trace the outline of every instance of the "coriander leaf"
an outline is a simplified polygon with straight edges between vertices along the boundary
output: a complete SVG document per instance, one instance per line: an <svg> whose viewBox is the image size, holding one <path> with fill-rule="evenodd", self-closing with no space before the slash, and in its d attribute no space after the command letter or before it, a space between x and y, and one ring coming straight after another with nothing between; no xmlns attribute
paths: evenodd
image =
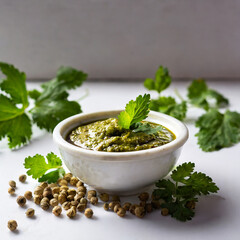
<svg viewBox="0 0 240 240"><path fill-rule="evenodd" d="M213 109L203 115L197 120L196 125L199 129L199 131L196 135L198 139L198 143L203 151L209 152L219 150L225 147L229 147L236 143L240 142L240 114L237 112L232 112L228 110L223 114L216 110L217 109Z"/></svg>
<svg viewBox="0 0 240 240"><path fill-rule="evenodd" d="M5 121L0 121L0 140L7 135L9 143L8 144L10 148L14 148L19 147L26 143L30 140L32 134L31 125L31 121L28 116L24 113L24 114L18 116L12 119Z"/></svg>
<svg viewBox="0 0 240 240"><path fill-rule="evenodd" d="M211 178L207 176L203 173L199 172L200 173L194 172L189 178L186 182L186 185L190 185L194 187L193 188L197 193L199 195L204 194L202 195L207 195L211 192L212 193L216 193L219 189L216 185L212 180Z"/></svg>
<svg viewBox="0 0 240 240"><path fill-rule="evenodd" d="M183 101L179 104L177 104L174 98L170 97L160 97L157 99L152 99L150 103L150 108L151 110L161 112L167 114L180 120L181 120L185 119L187 110L187 106L186 101Z"/></svg>
<svg viewBox="0 0 240 240"><path fill-rule="evenodd" d="M184 163L176 168L173 172L172 171L171 177L174 181L179 182L185 183L185 178L191 176L189 175L193 172L195 165L195 164L190 162L188 163Z"/></svg>
<svg viewBox="0 0 240 240"><path fill-rule="evenodd" d="M0 62L0 69L2 72L6 77L6 79L3 79L1 83L0 84L0 89L10 95L12 100L15 104L22 104L24 109L28 106L28 102L26 86L25 82L26 78L26 77L25 73L21 72L12 65L2 62Z"/></svg>
<svg viewBox="0 0 240 240"><path fill-rule="evenodd" d="M154 134L162 130L164 128L161 126L152 127L149 123L143 123L139 122L135 124L135 129L134 127L133 132L143 132L149 134Z"/></svg>
<svg viewBox="0 0 240 240"><path fill-rule="evenodd" d="M75 101L61 100L46 100L44 101L43 101L37 105L31 110L33 121L36 122L38 127L42 129L45 128L48 132L52 131L59 122L67 118L68 117L82 112L80 105L76 102Z"/></svg>
<svg viewBox="0 0 240 240"><path fill-rule="evenodd" d="M61 67L57 73L57 77L46 83L42 84L42 93L36 90L29 92L30 96L35 99L35 107L31 111L33 120L41 129L43 128L49 131L53 131L54 127L61 121L66 118L71 116L82 112L80 105L75 101L68 101L68 94L67 90L76 88L76 87L81 85L87 78L87 74L72 68L68 67Z"/></svg>
<svg viewBox="0 0 240 240"><path fill-rule="evenodd" d="M162 204L162 207L168 209L171 216L176 219L184 222L188 220L192 220L195 214L193 210L188 208L181 202L172 202L170 203L166 203Z"/></svg>
<svg viewBox="0 0 240 240"><path fill-rule="evenodd" d="M159 188L153 191L153 196L154 194L155 199L164 199L166 201L171 201L173 200L173 196L176 190L176 188L174 184L170 180L162 179L155 183L155 186Z"/></svg>
<svg viewBox="0 0 240 240"><path fill-rule="evenodd" d="M214 90L208 88L208 87L204 79L196 79L198 80L194 80L188 88L188 97L190 100L191 104L204 109L207 110L209 109L211 104L210 100L212 99L216 101L215 105L216 107L227 106L229 102L228 101L223 95Z"/></svg>
<svg viewBox="0 0 240 240"><path fill-rule="evenodd" d="M160 66L155 74L155 78L154 80L149 78L145 80L144 85L148 90L154 90L158 92L159 93L166 89L171 83L171 77L169 76L168 69L163 67L164 66Z"/></svg>
<svg viewBox="0 0 240 240"><path fill-rule="evenodd" d="M150 95L148 94L143 95L145 96L139 95L134 102L132 99L127 105L126 104L125 111L123 111L118 115L119 123L120 126L126 129L130 129L130 127L134 125L134 124L143 120L146 118L149 112Z"/></svg>
<svg viewBox="0 0 240 240"><path fill-rule="evenodd" d="M61 177L64 173L64 171L62 167L62 162L60 158L58 157L53 153L49 153L46 157L47 159L47 163L45 160L44 156L37 154L34 156L25 158L24 167L29 170L27 172L28 175L33 177L35 179L39 179L39 181L56 182L60 176ZM48 172L50 170L54 170L50 172L46 174L47 170Z"/></svg>
<svg viewBox="0 0 240 240"><path fill-rule="evenodd" d="M41 94L38 90L35 89L33 90L28 91L28 93L29 97L35 100L37 100Z"/></svg>

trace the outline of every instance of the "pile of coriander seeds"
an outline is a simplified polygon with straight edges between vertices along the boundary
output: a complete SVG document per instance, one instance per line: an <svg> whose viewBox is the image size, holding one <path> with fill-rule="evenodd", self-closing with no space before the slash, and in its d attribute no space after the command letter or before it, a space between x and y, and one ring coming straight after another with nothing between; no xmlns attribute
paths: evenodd
<svg viewBox="0 0 240 240"><path fill-rule="evenodd" d="M93 210L87 205L98 205L99 199L104 202L103 206L104 210L115 212L119 217L124 217L128 211L132 214L142 219L146 214L151 212L155 209L160 209L161 201L151 196L151 200L148 192L143 192L138 196L139 200L139 204L133 204L129 202L121 203L120 197L116 195L110 196L106 193L98 193L94 190L88 190L82 181L75 177L70 173L66 173L63 178L59 179L57 183L53 183L49 184L45 182L40 183L40 185L35 188L33 195L31 191L25 191L24 196L18 196L16 200L19 206L24 207L27 201L33 200L35 204L40 206L45 211L51 208L52 212L55 216L60 216L63 208L66 212L66 215L70 218L74 218L78 212L82 212L87 218L91 218L93 215ZM9 183L10 187L8 193L12 195L15 193L16 183L12 179ZM8 225L9 229L13 231L17 228L17 222L14 220L9 220ZM33 217L36 211L32 208L26 210L26 217ZM168 209L162 208L161 212L163 216L168 215ZM22 182L26 181L26 174L25 176Z"/></svg>

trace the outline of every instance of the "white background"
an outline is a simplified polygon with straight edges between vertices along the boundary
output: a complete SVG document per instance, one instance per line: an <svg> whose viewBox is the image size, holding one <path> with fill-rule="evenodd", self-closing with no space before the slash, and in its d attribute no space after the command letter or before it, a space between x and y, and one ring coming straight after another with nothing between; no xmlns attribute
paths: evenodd
<svg viewBox="0 0 240 240"><path fill-rule="evenodd" d="M190 135L177 164L190 161L196 163L196 171L201 171L212 177L220 189L218 194L200 198L196 208L196 215L192 221L183 223L169 217L162 217L159 211L155 211L143 219L139 219L128 213L124 219L111 212L104 211L101 205L94 207L94 219L88 219L81 213L73 220L67 218L64 209L62 217L58 218L49 212L44 211L31 201L27 201L27 207L33 207L36 211L36 218L30 219L25 217L26 208L19 207L16 202L16 197L11 196L7 193L9 180L14 179L17 183L16 195L23 195L26 190L33 190L37 182L28 177L26 184L18 183L18 175L25 173L23 162L25 157L34 155L38 153L44 155L52 151L58 154L58 150L53 143L51 134L40 131L35 131L35 136L29 145L16 151L0 150L0 240L7 240L15 239L28 240L56 239L63 240L95 239L99 240L114 239L144 240L149 239L175 239L179 240L196 239L224 239L238 240L240 235L240 209L239 205L240 193L239 183L240 179L240 144L217 152L209 153L202 152L197 145L194 135L197 130L192 123L203 111L190 109L186 123L190 131ZM128 101L146 92L141 83L85 83L83 87L72 92L71 98L76 99L84 95L84 90L89 89L90 95L81 102L84 112L88 112L123 108ZM230 109L240 112L239 98L240 82L219 83L211 82L210 86L218 90L230 99L231 104ZM171 88L164 95L173 94L174 86L178 88L181 94L185 97L187 82L173 83ZM8 219L16 219L19 225L17 233L10 232L7 227ZM29 88L37 87L38 83L28 83ZM134 196L131 201L138 200ZM130 200L124 197L123 201ZM1 142L1 148L5 145Z"/></svg>

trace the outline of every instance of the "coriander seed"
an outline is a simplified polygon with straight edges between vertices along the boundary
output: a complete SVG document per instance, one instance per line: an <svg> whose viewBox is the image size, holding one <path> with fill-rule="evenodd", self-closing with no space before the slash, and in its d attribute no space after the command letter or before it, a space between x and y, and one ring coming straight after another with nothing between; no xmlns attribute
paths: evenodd
<svg viewBox="0 0 240 240"><path fill-rule="evenodd" d="M196 202L192 200L193 201L189 201L186 203L186 207L189 209L193 209L191 210L195 209L196 203Z"/></svg>
<svg viewBox="0 0 240 240"><path fill-rule="evenodd" d="M9 186L13 188L16 188L16 182L12 180L9 181Z"/></svg>
<svg viewBox="0 0 240 240"><path fill-rule="evenodd" d="M84 185L84 183L83 182L79 180L76 185L77 188Z"/></svg>
<svg viewBox="0 0 240 240"><path fill-rule="evenodd" d="M169 210L166 208L162 208L161 211L162 216L167 216L169 214Z"/></svg>
<svg viewBox="0 0 240 240"><path fill-rule="evenodd" d="M58 182L59 185L62 186L67 186L68 184L68 182L64 179L60 179Z"/></svg>
<svg viewBox="0 0 240 240"><path fill-rule="evenodd" d="M45 189L41 186L37 186L39 187L36 187L34 191L34 195L42 195L44 190Z"/></svg>
<svg viewBox="0 0 240 240"><path fill-rule="evenodd" d="M73 200L75 201L71 201L71 205L77 207L77 206L79 203L80 202Z"/></svg>
<svg viewBox="0 0 240 240"><path fill-rule="evenodd" d="M142 201L146 202L149 198L149 194L146 192L142 192L144 193L141 193L138 197L140 201Z"/></svg>
<svg viewBox="0 0 240 240"><path fill-rule="evenodd" d="M84 193L83 195L79 193L74 196L74 200L79 201L84 197Z"/></svg>
<svg viewBox="0 0 240 240"><path fill-rule="evenodd" d="M116 213L117 213L118 209L122 207L121 206L118 202L114 207L113 211Z"/></svg>
<svg viewBox="0 0 240 240"><path fill-rule="evenodd" d="M60 216L62 211L62 208L60 206L56 206L52 209L52 213L56 216Z"/></svg>
<svg viewBox="0 0 240 240"><path fill-rule="evenodd" d="M139 206L144 207L146 206L146 202L144 201L140 201Z"/></svg>
<svg viewBox="0 0 240 240"><path fill-rule="evenodd" d="M16 221L14 220L9 220L8 223L8 228L12 231L16 230L18 225Z"/></svg>
<svg viewBox="0 0 240 240"><path fill-rule="evenodd" d="M160 201L158 200L152 200L151 203L153 208L156 209L160 209L161 205Z"/></svg>
<svg viewBox="0 0 240 240"><path fill-rule="evenodd" d="M20 196L17 198L17 202L19 206L23 207L26 203L26 198L24 196Z"/></svg>
<svg viewBox="0 0 240 240"><path fill-rule="evenodd" d="M23 183L26 181L27 177L25 174L19 176L19 181Z"/></svg>
<svg viewBox="0 0 240 240"><path fill-rule="evenodd" d="M30 209L27 209L26 213L25 213L27 217L33 217L35 213L35 210L32 208L28 208Z"/></svg>
<svg viewBox="0 0 240 240"><path fill-rule="evenodd" d="M106 193L101 193L99 196L100 199L102 200L100 201L107 202L109 201L109 195Z"/></svg>
<svg viewBox="0 0 240 240"><path fill-rule="evenodd" d="M149 213L153 211L152 204L150 203L148 203L145 205L145 209L147 213Z"/></svg>
<svg viewBox="0 0 240 240"><path fill-rule="evenodd" d="M58 200L54 198L50 200L50 204L53 208L54 207L58 205Z"/></svg>
<svg viewBox="0 0 240 240"><path fill-rule="evenodd" d="M129 212L133 214L134 215L135 215L135 211L136 207L138 207L140 206L136 204L132 204L129 209Z"/></svg>
<svg viewBox="0 0 240 240"><path fill-rule="evenodd" d="M50 187L52 189L59 186L57 185L59 184L53 183L49 184L48 187Z"/></svg>
<svg viewBox="0 0 240 240"><path fill-rule="evenodd" d="M66 202L67 198L66 195L62 194L59 194L58 199L59 203L62 204L65 202Z"/></svg>
<svg viewBox="0 0 240 240"><path fill-rule="evenodd" d="M68 186L64 185L62 186L60 186L60 192L65 191L66 191L70 188Z"/></svg>
<svg viewBox="0 0 240 240"><path fill-rule="evenodd" d="M86 208L86 204L79 203L77 206L77 210L81 212L83 212Z"/></svg>
<svg viewBox="0 0 240 240"><path fill-rule="evenodd" d="M42 182L39 186L43 188L44 190L47 186L48 188L48 183L46 182Z"/></svg>
<svg viewBox="0 0 240 240"><path fill-rule="evenodd" d="M118 208L117 213L118 216L123 217L125 216L126 212L126 210L122 208ZM116 206L115 205L115 207L116 207Z"/></svg>
<svg viewBox="0 0 240 240"><path fill-rule="evenodd" d="M74 199L74 195L68 195L67 198L68 201L73 201Z"/></svg>
<svg viewBox="0 0 240 240"><path fill-rule="evenodd" d="M77 188L77 192L84 192L86 195L86 187L85 186L81 186Z"/></svg>
<svg viewBox="0 0 240 240"><path fill-rule="evenodd" d="M44 210L48 210L50 206L49 199L45 197L41 200L40 205L40 207Z"/></svg>
<svg viewBox="0 0 240 240"><path fill-rule="evenodd" d="M118 195L113 195L112 197L112 201L114 202L118 201L116 202L120 202L120 199Z"/></svg>
<svg viewBox="0 0 240 240"><path fill-rule="evenodd" d="M86 198L81 198L80 201L81 204L83 204L87 205L88 202Z"/></svg>
<svg viewBox="0 0 240 240"><path fill-rule="evenodd" d="M77 182L78 184L79 179L75 177L73 177L70 179L70 183L72 186L76 186Z"/></svg>
<svg viewBox="0 0 240 240"><path fill-rule="evenodd" d="M74 189L68 189L67 191L68 195L72 195L75 196L76 194L76 190Z"/></svg>
<svg viewBox="0 0 240 240"><path fill-rule="evenodd" d="M71 207L71 203L69 202L64 202L62 205L63 209L66 210L70 209Z"/></svg>
<svg viewBox="0 0 240 240"><path fill-rule="evenodd" d="M40 195L35 195L34 198L34 203L38 205L40 205L41 199L42 201L42 196Z"/></svg>
<svg viewBox="0 0 240 240"><path fill-rule="evenodd" d="M76 211L72 206L68 211L67 209L66 215L70 218L74 218L76 215Z"/></svg>
<svg viewBox="0 0 240 240"><path fill-rule="evenodd" d="M103 207L104 209L104 210L108 211L109 209L109 204L108 203L104 203Z"/></svg>
<svg viewBox="0 0 240 240"><path fill-rule="evenodd" d="M135 215L140 218L143 218L145 215L145 211L144 207L139 207L141 206L135 208Z"/></svg>
<svg viewBox="0 0 240 240"><path fill-rule="evenodd" d="M91 204L96 205L97 205L98 201L98 198L96 197L91 197L90 202Z"/></svg>
<svg viewBox="0 0 240 240"><path fill-rule="evenodd" d="M32 198L32 192L30 191L26 191L24 195L24 196L27 200L31 200Z"/></svg>
<svg viewBox="0 0 240 240"><path fill-rule="evenodd" d="M66 173L64 176L64 180L67 180L65 181L70 182L71 178L73 177L72 173Z"/></svg>
<svg viewBox="0 0 240 240"><path fill-rule="evenodd" d="M125 211L129 211L130 208L132 204L128 202L126 202L125 204L124 202L123 209L125 209Z"/></svg>
<svg viewBox="0 0 240 240"><path fill-rule="evenodd" d="M119 203L117 202L110 202L109 204L109 208L113 211L114 210L114 206Z"/></svg>
<svg viewBox="0 0 240 240"><path fill-rule="evenodd" d="M15 193L15 188L11 187L8 189L8 193L11 195L14 195Z"/></svg>
<svg viewBox="0 0 240 240"><path fill-rule="evenodd" d="M58 199L59 194L55 193L53 196L53 198Z"/></svg>
<svg viewBox="0 0 240 240"><path fill-rule="evenodd" d="M93 214L93 213L92 209L88 208L87 208L84 213L84 215L88 218L92 218Z"/></svg>
<svg viewBox="0 0 240 240"><path fill-rule="evenodd" d="M89 190L87 193L87 195L90 195L96 197L97 196L97 192L94 190Z"/></svg>
<svg viewBox="0 0 240 240"><path fill-rule="evenodd" d="M56 187L52 188L52 194L59 194L60 190L60 187Z"/></svg>

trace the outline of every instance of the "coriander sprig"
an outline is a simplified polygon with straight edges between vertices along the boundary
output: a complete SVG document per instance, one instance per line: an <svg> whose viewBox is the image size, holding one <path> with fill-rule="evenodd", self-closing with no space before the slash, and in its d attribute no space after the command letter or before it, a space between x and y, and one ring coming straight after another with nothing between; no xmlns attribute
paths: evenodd
<svg viewBox="0 0 240 240"><path fill-rule="evenodd" d="M32 134L32 126L35 122L41 129L45 129L50 132L51 132L58 123L64 119L75 114L82 112L81 107L77 101L68 101L68 90L78 87L86 80L87 74L83 73L83 72L70 67L60 67L55 78L41 85L42 89L41 91L35 90L27 91L26 84L26 77L25 73L21 72L11 64L0 62L0 70L7 78L0 80L0 110L0 140L6 136L8 139L9 148L15 148L23 145L30 141ZM29 97L34 99L34 107L30 110L28 110L29 102Z"/></svg>
<svg viewBox="0 0 240 240"><path fill-rule="evenodd" d="M169 79L170 77L167 69L161 66L160 66L155 75L155 80L149 79L145 79L144 86L148 89L157 91L160 96L156 99L151 99L149 107L152 110L164 113L172 116L180 120L185 120L189 105L195 107L205 109L206 113L199 117L195 124L199 128L199 132L196 134L200 148L204 151L215 151L232 145L240 142L240 113L227 110L222 114L218 109L229 106L229 100L220 93L208 87L204 79L195 79L189 86L187 95L188 99L186 100L180 97L181 102L179 104L174 97L168 96L168 97L160 95L162 91L169 87L171 82Z"/></svg>
<svg viewBox="0 0 240 240"><path fill-rule="evenodd" d="M173 179L164 179L160 180L155 184L157 188L153 191L153 195L155 199L160 199L164 200L164 204L163 202L160 207L168 209L169 214L174 218L178 220L183 221L191 220L194 216L195 203L198 202L198 196L203 195L207 195L211 193L217 193L219 189L216 185L211 178L200 172L194 172L195 164L190 162L188 163L184 163L176 168L170 176Z"/></svg>

